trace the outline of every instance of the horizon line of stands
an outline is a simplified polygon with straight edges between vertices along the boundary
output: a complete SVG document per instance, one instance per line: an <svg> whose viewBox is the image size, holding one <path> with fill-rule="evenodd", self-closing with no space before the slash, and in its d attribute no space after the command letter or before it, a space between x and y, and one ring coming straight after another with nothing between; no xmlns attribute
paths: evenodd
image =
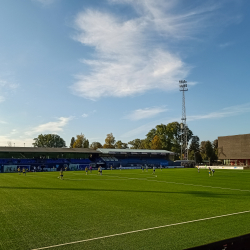
<svg viewBox="0 0 250 250"><path fill-rule="evenodd" d="M119 159L115 157L99 157L91 160L87 158L85 159L67 159L63 158L53 159L39 159L41 158L33 159L28 159L20 158L22 159L14 158L8 158L0 159L0 172L16 172L18 167L26 167L31 171L35 169L41 169L41 171L50 171L53 169L59 170L66 167L70 170L83 170L86 166L96 168L101 165L104 169L106 168L110 169L111 167L114 169L118 168L121 166L124 168L130 168L128 167L136 168L140 168L143 166L153 167L157 167L180 166L174 162L170 160L155 158L127 158Z"/></svg>

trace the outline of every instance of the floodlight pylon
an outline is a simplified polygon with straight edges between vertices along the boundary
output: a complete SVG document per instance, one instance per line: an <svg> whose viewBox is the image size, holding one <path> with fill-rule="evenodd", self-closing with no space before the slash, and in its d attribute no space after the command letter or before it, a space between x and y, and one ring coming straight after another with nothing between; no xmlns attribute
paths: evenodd
<svg viewBox="0 0 250 250"><path fill-rule="evenodd" d="M179 86L180 90L182 93L182 110L181 127L181 160L188 160L188 150L187 145L188 147L187 140L187 131L186 118L186 114L185 97L185 91L188 91L187 85L187 81L185 80L180 80L179 82Z"/></svg>

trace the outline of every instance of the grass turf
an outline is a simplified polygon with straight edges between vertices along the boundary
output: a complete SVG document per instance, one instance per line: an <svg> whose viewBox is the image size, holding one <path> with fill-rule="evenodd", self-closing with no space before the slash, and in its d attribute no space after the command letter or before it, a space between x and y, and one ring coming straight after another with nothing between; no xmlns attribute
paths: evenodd
<svg viewBox="0 0 250 250"><path fill-rule="evenodd" d="M104 171L102 176L97 175L96 170L87 176L84 172L64 172L64 180L57 179L59 172L41 173L29 173L25 176L16 173L8 174L0 174L0 249L33 249L120 233L206 218L250 210L250 171L228 170L216 170L214 177L209 177L207 170L200 170L200 174L194 169L165 169L161 171L157 169L155 177L150 170L143 173L139 170L122 170ZM250 212L231 216L173 226L74 244L48 249L179 249L183 249L201 245L228 238L250 233Z"/></svg>

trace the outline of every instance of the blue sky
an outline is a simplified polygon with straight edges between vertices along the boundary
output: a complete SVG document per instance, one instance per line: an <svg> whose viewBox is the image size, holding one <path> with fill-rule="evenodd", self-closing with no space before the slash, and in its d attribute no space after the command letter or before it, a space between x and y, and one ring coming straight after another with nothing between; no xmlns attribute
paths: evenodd
<svg viewBox="0 0 250 250"><path fill-rule="evenodd" d="M250 133L250 116L249 83L250 75L250 46L250 2L246 0L205 1L201 0L98 0L31 0L21 1L9 0L0 2L0 123L1 127L0 146L7 146L8 142L16 146L32 146L33 139L40 134L55 133L61 136L69 147L71 137L83 133L90 142L97 141L103 143L107 134L112 132L116 139L125 142L138 138L143 139L149 130L162 123L166 124L173 121L181 121L182 97L179 88L179 80L187 80L189 90L186 94L187 123L191 130L203 140L213 140L220 136Z"/></svg>

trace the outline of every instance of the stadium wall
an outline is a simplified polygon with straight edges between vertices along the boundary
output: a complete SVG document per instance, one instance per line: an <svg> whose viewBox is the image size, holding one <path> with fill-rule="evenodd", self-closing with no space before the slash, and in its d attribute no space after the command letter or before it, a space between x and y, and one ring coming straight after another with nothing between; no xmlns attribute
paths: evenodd
<svg viewBox="0 0 250 250"><path fill-rule="evenodd" d="M220 160L224 160L224 164L229 165L250 165L250 134L244 134L242 135L238 135L228 136L218 137L218 157Z"/></svg>
<svg viewBox="0 0 250 250"><path fill-rule="evenodd" d="M201 169L208 169L209 167L213 169L221 169L236 170L244 170L244 167L242 166L243 167L239 166L231 166L233 167L227 166L205 166L203 165L198 167Z"/></svg>

